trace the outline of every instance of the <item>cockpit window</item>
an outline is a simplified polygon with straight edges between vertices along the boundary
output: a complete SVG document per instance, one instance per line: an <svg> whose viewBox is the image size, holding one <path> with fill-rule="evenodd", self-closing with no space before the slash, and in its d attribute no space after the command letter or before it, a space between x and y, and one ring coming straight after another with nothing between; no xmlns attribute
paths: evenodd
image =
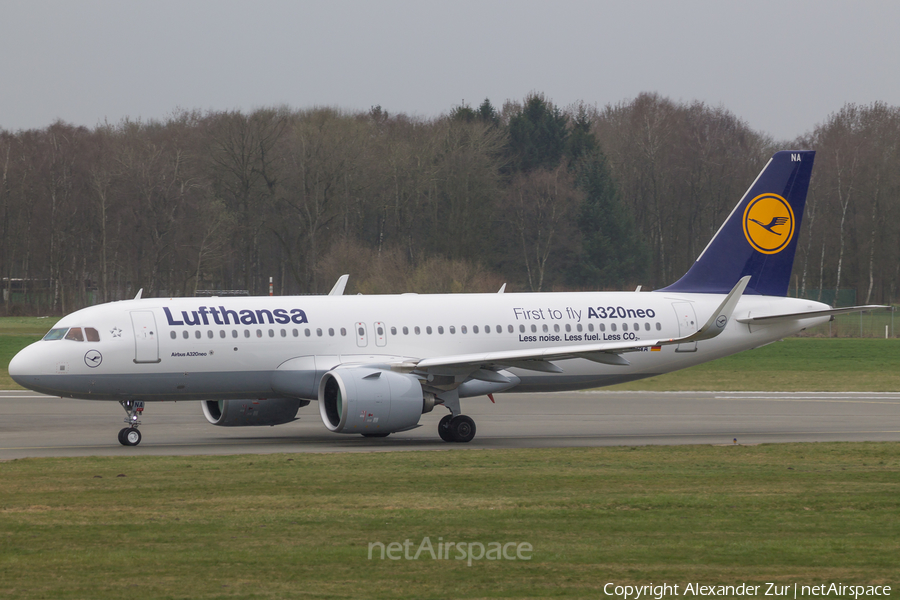
<svg viewBox="0 0 900 600"><path fill-rule="evenodd" d="M59 328L55 329L51 329L42 339L47 341L58 340L63 339L63 338L68 330L68 328Z"/></svg>
<svg viewBox="0 0 900 600"><path fill-rule="evenodd" d="M74 327L69 330L65 337L66 340L69 340L81 342L84 341L82 330L80 327Z"/></svg>
<svg viewBox="0 0 900 600"><path fill-rule="evenodd" d="M98 332L95 328L85 327L84 331L87 341L92 342L100 342L100 337Z"/></svg>

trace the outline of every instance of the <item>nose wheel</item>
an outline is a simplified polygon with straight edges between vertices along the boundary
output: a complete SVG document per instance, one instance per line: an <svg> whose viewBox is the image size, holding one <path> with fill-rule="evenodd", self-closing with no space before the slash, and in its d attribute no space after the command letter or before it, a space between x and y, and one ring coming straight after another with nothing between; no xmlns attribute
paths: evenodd
<svg viewBox="0 0 900 600"><path fill-rule="evenodd" d="M140 424L140 418L144 409L144 401L120 401L120 404L126 412L127 416L124 421L129 426L120 430L118 434L118 440L122 445L129 446L137 446L140 442L142 438L141 434L138 428Z"/></svg>
<svg viewBox="0 0 900 600"><path fill-rule="evenodd" d="M121 429L118 435L118 439L121 444L127 446L135 446L139 444L142 436L139 430L135 426Z"/></svg>

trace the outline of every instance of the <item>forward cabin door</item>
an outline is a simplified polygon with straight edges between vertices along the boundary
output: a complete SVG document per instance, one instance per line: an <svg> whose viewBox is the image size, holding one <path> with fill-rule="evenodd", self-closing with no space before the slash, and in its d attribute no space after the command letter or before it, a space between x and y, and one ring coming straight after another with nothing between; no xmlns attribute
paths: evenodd
<svg viewBox="0 0 900 600"><path fill-rule="evenodd" d="M673 307L675 311L679 328L679 337L683 337L695 333L698 329L695 312L692 303L688 302L673 302ZM697 349L697 341L683 344L678 344L676 348L676 352L695 352Z"/></svg>
<svg viewBox="0 0 900 600"><path fill-rule="evenodd" d="M135 343L135 363L159 363L160 359L159 355L158 332L156 327L155 318L151 311L133 311L130 313L133 326Z"/></svg>

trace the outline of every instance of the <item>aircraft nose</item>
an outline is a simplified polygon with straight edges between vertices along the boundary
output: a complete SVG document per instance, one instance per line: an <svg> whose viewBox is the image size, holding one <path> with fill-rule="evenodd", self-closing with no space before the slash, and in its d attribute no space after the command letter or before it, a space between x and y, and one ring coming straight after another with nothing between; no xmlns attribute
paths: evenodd
<svg viewBox="0 0 900 600"><path fill-rule="evenodd" d="M39 374L36 352L35 353L32 344L17 353L10 362L8 368L9 375L15 382L24 387L28 387L29 378Z"/></svg>

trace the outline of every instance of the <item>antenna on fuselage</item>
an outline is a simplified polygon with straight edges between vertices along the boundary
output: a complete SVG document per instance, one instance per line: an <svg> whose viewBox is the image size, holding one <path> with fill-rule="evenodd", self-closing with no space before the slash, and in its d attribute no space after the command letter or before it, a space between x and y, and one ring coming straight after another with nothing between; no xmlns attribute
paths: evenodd
<svg viewBox="0 0 900 600"><path fill-rule="evenodd" d="M134 299L136 300L141 299L143 290L143 288L140 288L137 293Z"/></svg>

